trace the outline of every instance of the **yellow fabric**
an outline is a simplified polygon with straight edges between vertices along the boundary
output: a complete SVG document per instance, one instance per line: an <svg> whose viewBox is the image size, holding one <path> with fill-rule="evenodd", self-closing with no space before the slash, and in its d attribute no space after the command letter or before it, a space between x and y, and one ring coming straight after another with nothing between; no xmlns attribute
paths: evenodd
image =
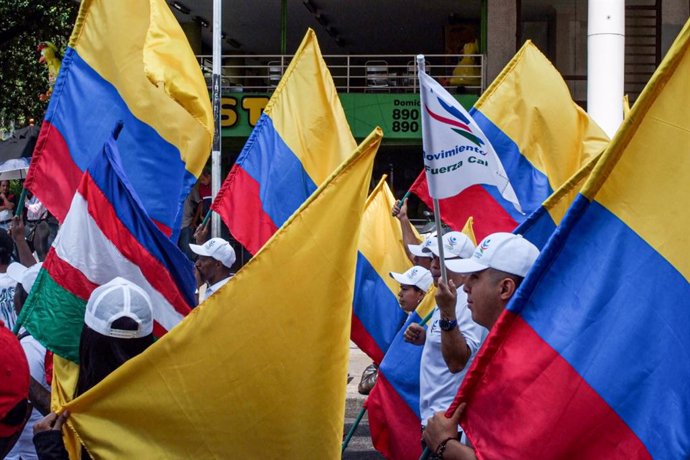
<svg viewBox="0 0 690 460"><path fill-rule="evenodd" d="M477 40L463 44L463 56L453 70L453 75L450 80L450 84L453 86L479 86L481 82L481 66L478 65L476 57L470 55L478 54L478 44Z"/></svg>
<svg viewBox="0 0 690 460"><path fill-rule="evenodd" d="M474 233L473 226L473 216L470 216L467 220L461 231L463 233L470 238L470 239L476 247L477 243L476 237Z"/></svg>
<svg viewBox="0 0 690 460"><path fill-rule="evenodd" d="M321 184L341 162L345 160L356 146L332 78L321 54L314 31L309 29L296 53L264 111L271 118L274 127L288 147L298 158L309 175L316 185Z"/></svg>
<svg viewBox="0 0 690 460"><path fill-rule="evenodd" d="M551 218L558 227L570 206L586 182L595 166L601 157L601 154L593 157L577 172L547 199L543 204L544 207L551 217Z"/></svg>
<svg viewBox="0 0 690 460"><path fill-rule="evenodd" d="M624 121L606 152L595 168L582 193L589 198L595 200L613 213L667 260L690 282L690 239L687 232L690 227L690 214L688 210L690 191L690 92L687 85L690 80L690 21L688 21Z"/></svg>
<svg viewBox="0 0 690 460"><path fill-rule="evenodd" d="M395 199L383 176L367 200L362 218L361 229L359 241L359 249L362 254L376 271L380 277L396 297L400 288L398 282L389 276L390 271L401 273L412 267L412 263L407 256L403 244L400 222L392 215L391 211L395 203Z"/></svg>
<svg viewBox="0 0 690 460"><path fill-rule="evenodd" d="M627 118L629 114L631 109L630 107L629 98L627 94L625 94L623 100L623 106L624 118Z"/></svg>
<svg viewBox="0 0 690 460"><path fill-rule="evenodd" d="M206 84L193 52L181 28L164 0L83 0L75 27L70 40L70 46L102 77L114 86L133 114L142 121L150 126L163 138L178 148L188 171L198 177L209 155L213 133L213 115Z"/></svg>
<svg viewBox="0 0 690 460"><path fill-rule="evenodd" d="M79 372L79 368L78 364L54 354L53 359L53 379L51 387L51 410L55 412L61 412L61 408L68 402L72 400L72 396L76 388ZM79 459L81 456L81 445L75 432L71 429L67 429L63 431L63 438L66 449L71 459Z"/></svg>
<svg viewBox="0 0 690 460"><path fill-rule="evenodd" d="M360 218L370 182L373 159L382 138L378 127L262 248L253 259L224 286L142 354L126 363L94 388L68 404L72 424L96 458L179 458L296 459L339 458L342 438L354 276Z"/></svg>
<svg viewBox="0 0 690 460"><path fill-rule="evenodd" d="M573 102L567 86L559 73L542 53L528 40L475 104L475 108L487 117L517 145L521 153L537 169L547 176L552 190L556 190L584 164L600 152L608 142L607 136L582 109Z"/></svg>

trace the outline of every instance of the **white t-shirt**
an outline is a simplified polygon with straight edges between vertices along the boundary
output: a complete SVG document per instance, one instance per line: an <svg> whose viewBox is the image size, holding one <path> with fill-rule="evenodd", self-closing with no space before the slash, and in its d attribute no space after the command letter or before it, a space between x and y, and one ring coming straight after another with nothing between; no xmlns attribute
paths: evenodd
<svg viewBox="0 0 690 460"><path fill-rule="evenodd" d="M450 372L443 357L441 347L440 310L436 307L427 327L426 336L420 364L420 411L422 426L426 426L427 420L437 412L446 410L452 402L473 359L488 333L487 329L472 321L471 312L466 306L467 300L466 293L458 287L456 309L456 318L461 332L471 350L471 355L465 367L461 372L454 374Z"/></svg>
<svg viewBox="0 0 690 460"><path fill-rule="evenodd" d="M20 342L28 361L30 373L31 377L41 384L46 390L50 391L50 387L46 381L45 368L45 361L46 349L35 339L31 336L25 336ZM6 458L8 460L21 460L38 459L33 442L33 425L44 417L39 411L34 408L29 419L15 445Z"/></svg>
<svg viewBox="0 0 690 460"><path fill-rule="evenodd" d="M7 273L0 273L0 318L8 329L12 330L15 324L17 316L14 306L14 293L17 282L10 277Z"/></svg>

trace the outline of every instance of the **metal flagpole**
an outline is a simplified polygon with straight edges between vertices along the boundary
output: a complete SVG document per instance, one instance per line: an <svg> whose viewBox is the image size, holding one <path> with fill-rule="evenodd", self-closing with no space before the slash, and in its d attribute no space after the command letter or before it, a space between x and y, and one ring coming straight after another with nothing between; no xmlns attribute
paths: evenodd
<svg viewBox="0 0 690 460"><path fill-rule="evenodd" d="M221 81L221 51L222 17L222 0L214 0L213 5L213 35L212 50L213 54L212 59L212 101L214 116L214 133L212 149L212 195L214 200L220 188L221 182L221 171L220 154L221 150L220 117ZM220 216L214 213L212 217L211 233L212 237L220 237Z"/></svg>
<svg viewBox="0 0 690 460"><path fill-rule="evenodd" d="M441 278L447 285L447 274L444 259L444 255L442 237L443 236L441 223L439 202L437 198L432 197L434 211L436 231L438 246L438 250L440 262ZM421 110L424 110L425 102L424 90L421 78L421 74L425 72L425 56L420 54L421 55L417 55L417 63L420 85L420 98ZM425 133L423 127L423 135L429 135L429 133Z"/></svg>

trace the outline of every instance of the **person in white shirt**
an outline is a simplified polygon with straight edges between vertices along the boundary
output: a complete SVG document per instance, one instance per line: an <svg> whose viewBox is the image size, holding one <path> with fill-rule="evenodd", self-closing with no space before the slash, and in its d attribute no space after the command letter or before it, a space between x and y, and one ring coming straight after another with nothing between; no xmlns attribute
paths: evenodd
<svg viewBox="0 0 690 460"><path fill-rule="evenodd" d="M189 245L190 249L199 256L195 264L201 282L206 283L207 287L205 291L199 293L199 304L207 299L229 281L232 276L231 269L236 259L235 251L228 241L221 238L211 238L202 245L192 244Z"/></svg>
<svg viewBox="0 0 690 460"><path fill-rule="evenodd" d="M472 360L487 334L486 329L475 323L466 305L466 298L461 290L457 297L450 299L447 294L449 286L462 286L464 277L452 271L448 272L449 284L445 284L440 278L440 260L438 256L438 244L435 236L428 248L434 256L430 269L434 282L438 288L436 295L437 306L433 313L426 330L418 324L412 323L404 333L405 340L411 343L424 346L420 366L420 411L422 427L426 426L427 420L439 411L445 410L453 400ZM474 246L467 236L459 232L449 232L442 237L445 260L451 260L470 257L474 250ZM461 351L460 356L450 352L455 348Z"/></svg>

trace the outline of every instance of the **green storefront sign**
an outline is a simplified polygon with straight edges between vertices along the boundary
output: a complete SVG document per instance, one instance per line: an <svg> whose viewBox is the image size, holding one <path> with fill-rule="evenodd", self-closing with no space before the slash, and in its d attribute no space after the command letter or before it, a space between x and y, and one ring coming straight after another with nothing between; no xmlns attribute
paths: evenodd
<svg viewBox="0 0 690 460"><path fill-rule="evenodd" d="M421 112L418 94L372 93L342 93L340 99L355 138L365 138L375 126L380 126L384 132L384 139L417 142L421 141ZM221 124L223 137L247 137L258 120L269 99L269 95L236 93L225 95L221 100ZM469 109L479 98L475 95L456 95L462 105Z"/></svg>

